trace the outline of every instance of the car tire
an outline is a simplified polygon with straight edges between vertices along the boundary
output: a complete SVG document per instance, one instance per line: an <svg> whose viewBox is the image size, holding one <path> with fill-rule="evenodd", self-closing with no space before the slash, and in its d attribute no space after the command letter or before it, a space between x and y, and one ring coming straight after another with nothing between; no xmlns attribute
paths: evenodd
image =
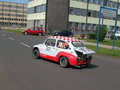
<svg viewBox="0 0 120 90"><path fill-rule="evenodd" d="M40 54L38 49L33 49L32 53L33 57L33 58L38 59L40 58L39 54Z"/></svg>
<svg viewBox="0 0 120 90"><path fill-rule="evenodd" d="M38 36L42 36L42 33L38 33Z"/></svg>
<svg viewBox="0 0 120 90"><path fill-rule="evenodd" d="M62 56L61 58L60 56L59 62L60 66L64 68L68 67L69 65L69 63L67 57Z"/></svg>
<svg viewBox="0 0 120 90"><path fill-rule="evenodd" d="M28 32L24 32L24 35L28 35Z"/></svg>
<svg viewBox="0 0 120 90"><path fill-rule="evenodd" d="M60 34L56 35L54 36L60 36Z"/></svg>

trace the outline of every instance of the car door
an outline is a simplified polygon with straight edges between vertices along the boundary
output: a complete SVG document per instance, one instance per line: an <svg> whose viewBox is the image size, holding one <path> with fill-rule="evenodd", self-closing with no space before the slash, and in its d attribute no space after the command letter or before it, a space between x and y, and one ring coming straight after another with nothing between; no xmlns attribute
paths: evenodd
<svg viewBox="0 0 120 90"><path fill-rule="evenodd" d="M43 55L44 58L52 60L55 60L55 57L57 53L56 50L56 39L50 39L52 38L48 39L47 39L43 45L44 46L39 47L42 49L40 50Z"/></svg>
<svg viewBox="0 0 120 90"><path fill-rule="evenodd" d="M69 48L68 50L69 46L68 43L62 40L58 40L57 43L56 48L57 52L69 52Z"/></svg>
<svg viewBox="0 0 120 90"><path fill-rule="evenodd" d="M38 28L38 33L44 34L43 33L43 29L42 28Z"/></svg>
<svg viewBox="0 0 120 90"><path fill-rule="evenodd" d="M29 34L34 34L34 28L30 28L29 30Z"/></svg>
<svg viewBox="0 0 120 90"><path fill-rule="evenodd" d="M63 36L68 36L68 34L66 30L63 30Z"/></svg>
<svg viewBox="0 0 120 90"><path fill-rule="evenodd" d="M33 34L39 34L39 31L37 27L35 27L34 30Z"/></svg>
<svg viewBox="0 0 120 90"><path fill-rule="evenodd" d="M62 30L61 32L61 36L65 36L66 34L65 30Z"/></svg>
<svg viewBox="0 0 120 90"><path fill-rule="evenodd" d="M31 34L32 28L28 28L27 31L30 35Z"/></svg>

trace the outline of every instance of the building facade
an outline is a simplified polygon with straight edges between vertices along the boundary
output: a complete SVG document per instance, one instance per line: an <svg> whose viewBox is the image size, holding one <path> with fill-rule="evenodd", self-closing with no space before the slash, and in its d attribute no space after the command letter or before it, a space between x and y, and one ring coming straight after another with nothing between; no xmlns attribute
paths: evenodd
<svg viewBox="0 0 120 90"><path fill-rule="evenodd" d="M34 26L32 27L43 25L44 29L45 27L46 32L50 32L53 30L62 30L67 29L71 30L76 33L88 33L93 31L97 28L98 24L98 15L100 8L100 6L105 6L107 7L116 9L117 7L117 2L118 4L118 17L117 26L117 30L120 30L120 3L118 3L118 0L29 0L28 9L28 19L27 17L28 23L28 27ZM101 24L105 26L105 27L109 27L109 30L113 30L114 28L115 22L115 18L109 17L102 17L101 22Z"/></svg>
<svg viewBox="0 0 120 90"><path fill-rule="evenodd" d="M26 28L27 26L27 5L25 4L16 3L4 2L2 2L4 1L0 2L0 27L3 28Z"/></svg>

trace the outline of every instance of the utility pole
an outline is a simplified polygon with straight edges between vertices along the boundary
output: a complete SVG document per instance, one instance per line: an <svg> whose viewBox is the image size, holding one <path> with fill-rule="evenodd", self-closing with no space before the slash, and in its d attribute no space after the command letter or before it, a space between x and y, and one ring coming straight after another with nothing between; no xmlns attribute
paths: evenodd
<svg viewBox="0 0 120 90"><path fill-rule="evenodd" d="M115 22L114 33L114 37L112 42L113 46L113 51L115 48L115 41L116 37L115 36L117 24L118 16L118 12L119 4L119 0L117 0L117 9Z"/></svg>
<svg viewBox="0 0 120 90"><path fill-rule="evenodd" d="M88 28L88 24L87 26L88 22L88 14L89 4L89 0L87 0L87 4L86 17L86 22L85 29L87 33L88 29L87 31Z"/></svg>
<svg viewBox="0 0 120 90"><path fill-rule="evenodd" d="M3 19L5 18L3 17L4 15L3 16L4 10L4 2L2 2L2 19L1 28L2 30L4 26L3 22L5 21Z"/></svg>
<svg viewBox="0 0 120 90"><path fill-rule="evenodd" d="M117 0L117 11L119 8L119 0Z"/></svg>
<svg viewBox="0 0 120 90"><path fill-rule="evenodd" d="M107 6L107 4L108 0L103 0L103 6ZM104 21L104 16L101 17L102 19L101 27L103 25Z"/></svg>

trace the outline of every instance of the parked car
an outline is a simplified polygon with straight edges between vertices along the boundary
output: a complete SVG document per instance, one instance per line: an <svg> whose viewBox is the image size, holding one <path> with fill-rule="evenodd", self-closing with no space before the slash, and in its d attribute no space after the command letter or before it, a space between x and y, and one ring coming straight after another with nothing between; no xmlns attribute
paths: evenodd
<svg viewBox="0 0 120 90"><path fill-rule="evenodd" d="M117 31L115 34L116 37L120 37L120 31Z"/></svg>
<svg viewBox="0 0 120 90"><path fill-rule="evenodd" d="M114 32L110 33L107 33L105 37L108 38L113 38L114 36ZM115 38L117 39L120 38L120 31L117 31L115 34Z"/></svg>
<svg viewBox="0 0 120 90"><path fill-rule="evenodd" d="M108 32L105 36L106 38L110 38L112 35L109 33Z"/></svg>
<svg viewBox="0 0 120 90"><path fill-rule="evenodd" d="M29 28L25 30L22 31L22 34L26 35L31 34L42 36L44 35L44 31L43 28L39 27L33 27Z"/></svg>
<svg viewBox="0 0 120 90"><path fill-rule="evenodd" d="M55 32L54 31L53 36L69 36L67 37L72 36L73 36L73 33L69 30L62 30L58 32Z"/></svg>
<svg viewBox="0 0 120 90"><path fill-rule="evenodd" d="M33 49L32 54L35 59L37 59L41 57L42 58L48 59L59 63L61 67L66 67L70 65L79 66L86 65L86 66L91 63L92 58L92 54L96 53L95 52L95 51L88 49L87 49L81 41L77 39L68 37L58 36L50 36L52 37L48 37L44 42L44 43L36 45L33 46Z"/></svg>

